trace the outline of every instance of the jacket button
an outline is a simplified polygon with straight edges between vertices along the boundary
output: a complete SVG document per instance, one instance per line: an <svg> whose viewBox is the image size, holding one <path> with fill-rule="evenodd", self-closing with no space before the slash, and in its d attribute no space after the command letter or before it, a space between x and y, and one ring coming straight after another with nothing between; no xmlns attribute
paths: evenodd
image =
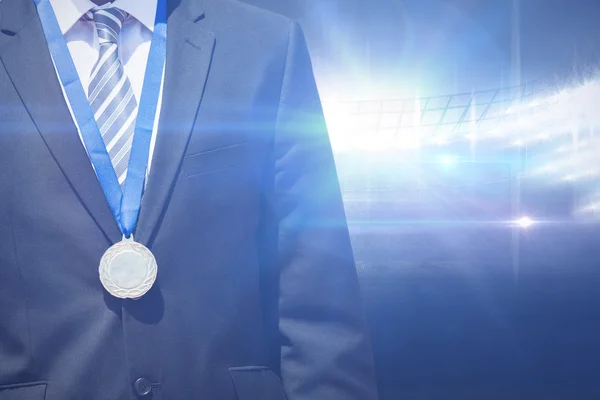
<svg viewBox="0 0 600 400"><path fill-rule="evenodd" d="M139 378L135 381L134 386L135 393L139 396L146 396L151 393L152 388L151 384L149 380L145 378Z"/></svg>

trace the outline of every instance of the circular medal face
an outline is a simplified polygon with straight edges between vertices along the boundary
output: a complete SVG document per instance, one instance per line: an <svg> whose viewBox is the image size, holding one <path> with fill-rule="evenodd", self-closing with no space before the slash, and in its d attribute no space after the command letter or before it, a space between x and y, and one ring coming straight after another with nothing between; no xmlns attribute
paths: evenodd
<svg viewBox="0 0 600 400"><path fill-rule="evenodd" d="M157 264L154 256L150 250L143 245L134 241L132 236L129 240L125 238L120 242L110 247L103 256L100 263L99 272L101 282L106 290L112 295L116 297L126 299L126 298L135 299L144 295L152 286L156 280L157 272Z"/></svg>

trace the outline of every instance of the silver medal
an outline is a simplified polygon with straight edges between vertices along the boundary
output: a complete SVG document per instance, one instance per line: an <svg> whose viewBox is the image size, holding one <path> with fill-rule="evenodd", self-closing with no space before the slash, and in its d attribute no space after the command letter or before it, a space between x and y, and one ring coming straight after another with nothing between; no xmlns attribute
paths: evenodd
<svg viewBox="0 0 600 400"><path fill-rule="evenodd" d="M112 295L118 298L127 299L136 299L146 294L155 282L157 275L157 264L154 256L150 250L143 245L134 241L132 234L130 238L126 238L110 247L104 254L100 262L99 271L100 279L105 289Z"/></svg>

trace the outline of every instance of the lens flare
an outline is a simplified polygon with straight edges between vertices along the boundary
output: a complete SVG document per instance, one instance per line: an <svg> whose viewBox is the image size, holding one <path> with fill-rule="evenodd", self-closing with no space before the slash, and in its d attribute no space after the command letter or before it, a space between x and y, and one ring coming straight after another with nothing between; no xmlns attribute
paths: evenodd
<svg viewBox="0 0 600 400"><path fill-rule="evenodd" d="M530 217L524 216L514 222L521 228L526 229L530 227L535 223Z"/></svg>

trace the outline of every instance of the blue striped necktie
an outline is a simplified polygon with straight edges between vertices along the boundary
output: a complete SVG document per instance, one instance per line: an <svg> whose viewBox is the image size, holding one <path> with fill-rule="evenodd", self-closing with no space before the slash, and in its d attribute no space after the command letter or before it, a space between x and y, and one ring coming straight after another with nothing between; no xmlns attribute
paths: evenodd
<svg viewBox="0 0 600 400"><path fill-rule="evenodd" d="M99 42L99 56L92 70L88 90L88 99L120 185L123 187L125 181L137 113L137 102L132 89L131 84L125 73L124 68L118 56L118 40L120 31L128 14L114 7L94 10L87 13L85 19L95 21Z"/></svg>

